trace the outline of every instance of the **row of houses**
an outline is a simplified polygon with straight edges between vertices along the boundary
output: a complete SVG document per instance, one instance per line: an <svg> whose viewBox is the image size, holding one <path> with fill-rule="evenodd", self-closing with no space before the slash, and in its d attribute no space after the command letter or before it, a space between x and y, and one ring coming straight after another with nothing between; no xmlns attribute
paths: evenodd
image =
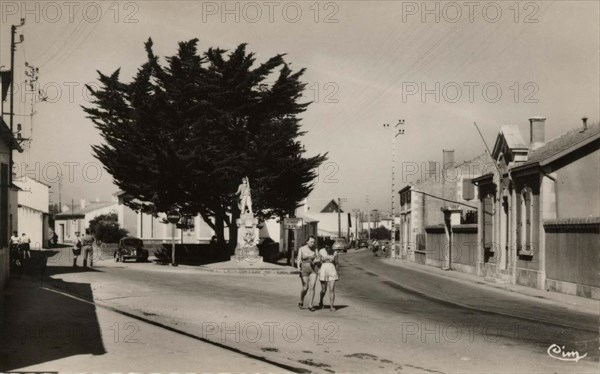
<svg viewBox="0 0 600 374"><path fill-rule="evenodd" d="M475 274L490 282L516 284L586 297L600 299L600 201L599 197L600 175L600 126L596 124L589 126L587 120L548 142L545 137L545 117L529 118L529 139L525 142L516 125L501 126L492 151L460 165L454 164L454 150L444 150L441 170L432 163L422 180L405 186L400 191L400 251L403 258L407 261Z"/></svg>
<svg viewBox="0 0 600 374"><path fill-rule="evenodd" d="M13 133L4 118L0 116L0 291L4 287L9 275L10 260L9 239L13 232L17 231L19 235L26 233L30 240L32 249L39 249L44 248L50 235L49 230L49 190L50 186L35 179L27 176L16 176L12 174L13 152L24 152L20 142L21 138ZM10 77L10 71L0 71L0 85L1 89L0 104L0 113L6 113L4 106L11 82Z"/></svg>
<svg viewBox="0 0 600 374"><path fill-rule="evenodd" d="M146 213L136 212L127 206L127 201L135 198L121 191L113 195L113 199L109 202L80 200L78 205L67 206L63 207L63 211L54 216L54 227L60 243L68 243L72 242L76 233L84 232L89 226L91 220L101 215L116 214L120 226L128 231L130 235L141 238L147 243L170 243L172 239L179 243L207 243L215 233L199 214L192 218L190 223L186 229L177 228L173 237L170 225L165 224L165 214L154 216ZM306 200L296 212L295 216L302 219L302 229L297 233L299 237L292 241L288 231L283 226L284 222L276 218L267 220L259 224L260 238L267 238L280 243L280 251L286 253L290 245L297 247L303 243L310 235L326 237L348 236L354 234L360 218L343 212L333 199L321 209L317 209ZM228 240L228 231L226 230L224 239Z"/></svg>

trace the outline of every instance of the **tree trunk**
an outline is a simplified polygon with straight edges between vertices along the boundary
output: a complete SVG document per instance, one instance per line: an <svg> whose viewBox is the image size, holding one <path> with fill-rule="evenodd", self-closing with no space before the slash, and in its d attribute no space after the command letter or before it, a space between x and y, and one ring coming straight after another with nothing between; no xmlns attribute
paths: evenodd
<svg viewBox="0 0 600 374"><path fill-rule="evenodd" d="M229 224L229 239L230 237L228 248L231 254L235 254L235 250L237 246L237 241L238 231L237 222L236 222L240 215L240 213L237 209L233 209L231 215L231 221Z"/></svg>
<svg viewBox="0 0 600 374"><path fill-rule="evenodd" d="M220 209L216 211L215 218L215 224L216 230L215 230L217 237L219 248L226 248L226 244L224 235L225 225L224 219L225 215L226 214Z"/></svg>
<svg viewBox="0 0 600 374"><path fill-rule="evenodd" d="M218 252L222 252L226 245L224 234L224 222L222 218L223 215L215 214L214 218L214 222L212 221L212 217L205 213L200 213L203 219L211 229L215 232L215 236L217 237L217 248L222 249Z"/></svg>

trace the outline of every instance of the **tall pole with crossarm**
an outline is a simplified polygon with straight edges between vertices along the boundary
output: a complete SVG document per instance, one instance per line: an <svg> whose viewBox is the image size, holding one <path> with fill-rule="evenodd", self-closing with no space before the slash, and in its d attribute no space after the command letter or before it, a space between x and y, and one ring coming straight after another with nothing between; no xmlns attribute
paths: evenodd
<svg viewBox="0 0 600 374"><path fill-rule="evenodd" d="M401 127L398 126L403 126L405 122L404 119L400 119L397 124L393 127L388 124L383 124L384 128L391 130L392 140L392 167L391 190L391 244L390 257L393 259L397 258L398 254L396 252L396 238L395 215L395 175L396 141L397 136L405 134L405 130Z"/></svg>
<svg viewBox="0 0 600 374"><path fill-rule="evenodd" d="M15 60L16 45L21 43L25 40L22 34L20 37L20 41L15 41L16 31L17 28L22 27L25 23L25 19L21 18L19 25L11 25L11 43L10 50L11 48L10 61L11 65L10 76L10 103L9 124L10 128L11 136L13 136L14 108L14 91L15 81L14 79L15 65L14 58ZM12 145L9 141L9 184L9 190L12 183L13 165Z"/></svg>

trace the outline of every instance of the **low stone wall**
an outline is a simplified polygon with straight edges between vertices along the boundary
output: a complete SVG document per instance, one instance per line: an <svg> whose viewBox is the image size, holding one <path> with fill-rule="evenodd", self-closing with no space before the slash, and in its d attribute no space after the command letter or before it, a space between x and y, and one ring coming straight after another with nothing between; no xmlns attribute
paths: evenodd
<svg viewBox="0 0 600 374"><path fill-rule="evenodd" d="M599 261L600 255L600 218L596 217L586 218L564 219L549 220L544 222L546 263L546 289L550 290L589 298L600 299L600 265Z"/></svg>
<svg viewBox="0 0 600 374"><path fill-rule="evenodd" d="M447 261L447 257L450 256L452 269L462 272L475 274L477 267L477 224L465 224L463 225L457 225L452 227L453 235L453 242L451 248L448 243L444 226L439 225L435 226L427 226L425 229L426 233L426 250L424 254L424 263L431 266L441 267ZM423 259L415 257L416 262L423 261Z"/></svg>
<svg viewBox="0 0 600 374"><path fill-rule="evenodd" d="M453 241L451 258L453 265L457 265L461 267L462 271L466 271L471 273L475 273L477 261L478 242L477 241L477 224L463 224L463 225L452 226L453 236Z"/></svg>
<svg viewBox="0 0 600 374"><path fill-rule="evenodd" d="M425 264L430 266L441 267L444 257L444 250L447 245L445 230L444 225L437 225L435 226L429 226L425 227L426 235L425 262Z"/></svg>

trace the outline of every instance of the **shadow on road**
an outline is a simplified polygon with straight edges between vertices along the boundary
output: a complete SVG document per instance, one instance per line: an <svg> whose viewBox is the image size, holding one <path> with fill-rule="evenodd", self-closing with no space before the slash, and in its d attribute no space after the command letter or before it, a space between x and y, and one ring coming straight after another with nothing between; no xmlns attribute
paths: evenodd
<svg viewBox="0 0 600 374"><path fill-rule="evenodd" d="M94 300L90 283L67 282L57 279L51 279L50 275L87 271L91 270L66 265L72 259L65 258L64 251L52 251L31 251L31 258L24 262L22 269L11 277L10 283L0 298L0 372L18 369L75 355L86 354L100 355L106 353L103 343L95 306L51 290L49 288L66 290L86 300Z"/></svg>

